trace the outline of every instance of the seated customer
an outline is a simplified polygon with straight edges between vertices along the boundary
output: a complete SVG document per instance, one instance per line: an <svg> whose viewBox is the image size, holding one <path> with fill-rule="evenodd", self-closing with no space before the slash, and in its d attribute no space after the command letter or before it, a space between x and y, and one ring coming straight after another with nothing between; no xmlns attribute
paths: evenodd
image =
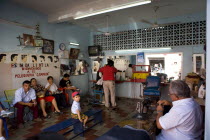
<svg viewBox="0 0 210 140"><path fill-rule="evenodd" d="M64 76L61 80L59 84L60 87L63 88L72 90L76 90L76 87L75 87L71 85L71 81L69 80L70 76L69 74L64 74Z"/></svg>
<svg viewBox="0 0 210 140"><path fill-rule="evenodd" d="M203 120L202 119L202 112L200 107L190 96L190 90L188 86L185 82L180 80L176 80L171 82L169 89L170 94L169 95L172 101L172 103L168 101L164 100L160 100L158 103L157 110L156 124L159 129L162 129L161 133L155 138L158 140L199 140L201 139L202 129ZM171 105L172 107L169 112L164 115L163 114L164 109L162 105Z"/></svg>
<svg viewBox="0 0 210 140"><path fill-rule="evenodd" d="M29 107L32 111L33 109L33 118L36 119L38 118L38 109L37 105L36 98L35 90L32 88L30 88L30 81L27 80L23 82L22 87L16 90L15 95L13 102L14 107L18 108L17 109L17 119L19 127L22 127L23 125L23 121L24 123L23 118L24 108L27 107Z"/></svg>
<svg viewBox="0 0 210 140"><path fill-rule="evenodd" d="M46 102L51 102L54 107L56 112L60 112L60 111L57 106L57 103L54 97L52 96L45 96L46 90L44 87L38 84L37 85L37 80L34 78L32 78L31 81L31 86L36 92L37 97L38 95L38 99L37 99L40 104L40 106L42 110L43 116L46 118L50 118L50 117L46 112L45 108L46 104Z"/></svg>
<svg viewBox="0 0 210 140"><path fill-rule="evenodd" d="M59 106L66 107L67 106L65 96L64 94L58 94L59 92L57 87L53 82L53 78L54 77L50 76L47 78L48 82L45 87L47 91L49 94L50 95L54 96L58 105Z"/></svg>
<svg viewBox="0 0 210 140"><path fill-rule="evenodd" d="M69 80L70 76L69 74L64 74L64 77L60 80L59 84L60 88L64 89L63 90L64 95L65 93L67 103L69 103L69 92L71 95L71 91L69 90L75 91L76 89L77 88L71 85L71 81Z"/></svg>

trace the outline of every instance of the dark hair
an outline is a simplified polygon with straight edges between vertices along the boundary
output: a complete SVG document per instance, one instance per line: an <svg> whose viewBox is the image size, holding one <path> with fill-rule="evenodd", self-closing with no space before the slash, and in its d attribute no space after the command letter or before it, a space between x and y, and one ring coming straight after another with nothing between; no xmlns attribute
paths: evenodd
<svg viewBox="0 0 210 140"><path fill-rule="evenodd" d="M64 77L70 77L70 75L68 74L64 74Z"/></svg>
<svg viewBox="0 0 210 140"><path fill-rule="evenodd" d="M52 63L53 61L52 56L48 56L48 58L49 58Z"/></svg>
<svg viewBox="0 0 210 140"><path fill-rule="evenodd" d="M11 57L11 61L13 61L14 57L19 55L17 54L12 54Z"/></svg>
<svg viewBox="0 0 210 140"><path fill-rule="evenodd" d="M23 59L28 56L26 55L21 55L21 59Z"/></svg>
<svg viewBox="0 0 210 140"><path fill-rule="evenodd" d="M31 78L30 82L32 82L32 80L37 80L35 78Z"/></svg>
<svg viewBox="0 0 210 140"><path fill-rule="evenodd" d="M34 136L28 138L25 140L67 140L65 137L57 133L53 132L42 132Z"/></svg>
<svg viewBox="0 0 210 140"><path fill-rule="evenodd" d="M114 61L113 61L109 59L108 60L108 64L106 65L113 66L114 65Z"/></svg>
<svg viewBox="0 0 210 140"><path fill-rule="evenodd" d="M132 67L133 65L134 64L129 64L129 67Z"/></svg>
<svg viewBox="0 0 210 140"><path fill-rule="evenodd" d="M22 84L22 85L26 84L30 84L32 83L28 80L25 80Z"/></svg>
<svg viewBox="0 0 210 140"><path fill-rule="evenodd" d="M32 56L37 62L37 56L33 55Z"/></svg>
<svg viewBox="0 0 210 140"><path fill-rule="evenodd" d="M47 79L47 80L52 79L53 81L53 77L52 76L48 76Z"/></svg>
<svg viewBox="0 0 210 140"><path fill-rule="evenodd" d="M41 55L40 58L43 58L45 61L45 57Z"/></svg>
<svg viewBox="0 0 210 140"><path fill-rule="evenodd" d="M0 54L0 61L2 61L3 56L6 56L6 54Z"/></svg>
<svg viewBox="0 0 210 140"><path fill-rule="evenodd" d="M174 94L178 96L179 97L189 98L190 96L190 89L189 87L184 81L180 80L174 80L176 81L172 81L170 84L169 92L172 94Z"/></svg>

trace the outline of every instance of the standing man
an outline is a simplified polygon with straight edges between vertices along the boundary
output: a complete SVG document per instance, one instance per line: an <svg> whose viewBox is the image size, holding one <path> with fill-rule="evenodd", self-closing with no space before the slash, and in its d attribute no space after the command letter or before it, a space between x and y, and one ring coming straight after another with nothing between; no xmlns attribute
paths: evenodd
<svg viewBox="0 0 210 140"><path fill-rule="evenodd" d="M24 81L21 88L17 89L15 93L15 97L13 101L13 106L17 108L17 115L18 125L19 127L23 127L23 117L24 109L25 107L29 107L33 112L33 118L36 119L38 118L38 109L37 105L36 98L35 90L32 88L30 88L30 81L26 80L27 81Z"/></svg>
<svg viewBox="0 0 210 140"><path fill-rule="evenodd" d="M116 109L115 94L115 74L117 71L117 70L114 66L114 61L110 60L108 60L108 64L105 66L99 69L99 73L100 71L103 75L103 86L105 97L105 105L108 109L110 107L109 100L109 92L111 95L111 101L113 109L113 110Z"/></svg>

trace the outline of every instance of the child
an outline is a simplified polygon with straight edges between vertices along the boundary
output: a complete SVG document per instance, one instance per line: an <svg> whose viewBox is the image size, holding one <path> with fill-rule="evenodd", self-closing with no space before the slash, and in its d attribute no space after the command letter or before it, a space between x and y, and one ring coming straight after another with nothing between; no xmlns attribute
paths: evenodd
<svg viewBox="0 0 210 140"><path fill-rule="evenodd" d="M88 116L85 115L81 113L80 103L79 100L80 102L80 97L79 92L73 92L72 95L73 101L74 99L71 109L71 117L75 119L79 119L81 123L82 121L83 123L83 125L86 129L87 127L85 125L88 119Z"/></svg>

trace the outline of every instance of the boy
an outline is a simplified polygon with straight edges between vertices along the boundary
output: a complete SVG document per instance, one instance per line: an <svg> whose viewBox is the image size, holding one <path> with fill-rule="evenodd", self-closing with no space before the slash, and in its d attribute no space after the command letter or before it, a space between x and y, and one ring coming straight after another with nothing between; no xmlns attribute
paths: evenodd
<svg viewBox="0 0 210 140"><path fill-rule="evenodd" d="M80 99L80 95L79 92L73 92L72 95L73 101L74 99L71 109L71 117L75 119L79 119L81 123L82 121L83 123L84 128L88 128L85 126L88 119L88 116L85 115L81 113L80 102L79 103Z"/></svg>

